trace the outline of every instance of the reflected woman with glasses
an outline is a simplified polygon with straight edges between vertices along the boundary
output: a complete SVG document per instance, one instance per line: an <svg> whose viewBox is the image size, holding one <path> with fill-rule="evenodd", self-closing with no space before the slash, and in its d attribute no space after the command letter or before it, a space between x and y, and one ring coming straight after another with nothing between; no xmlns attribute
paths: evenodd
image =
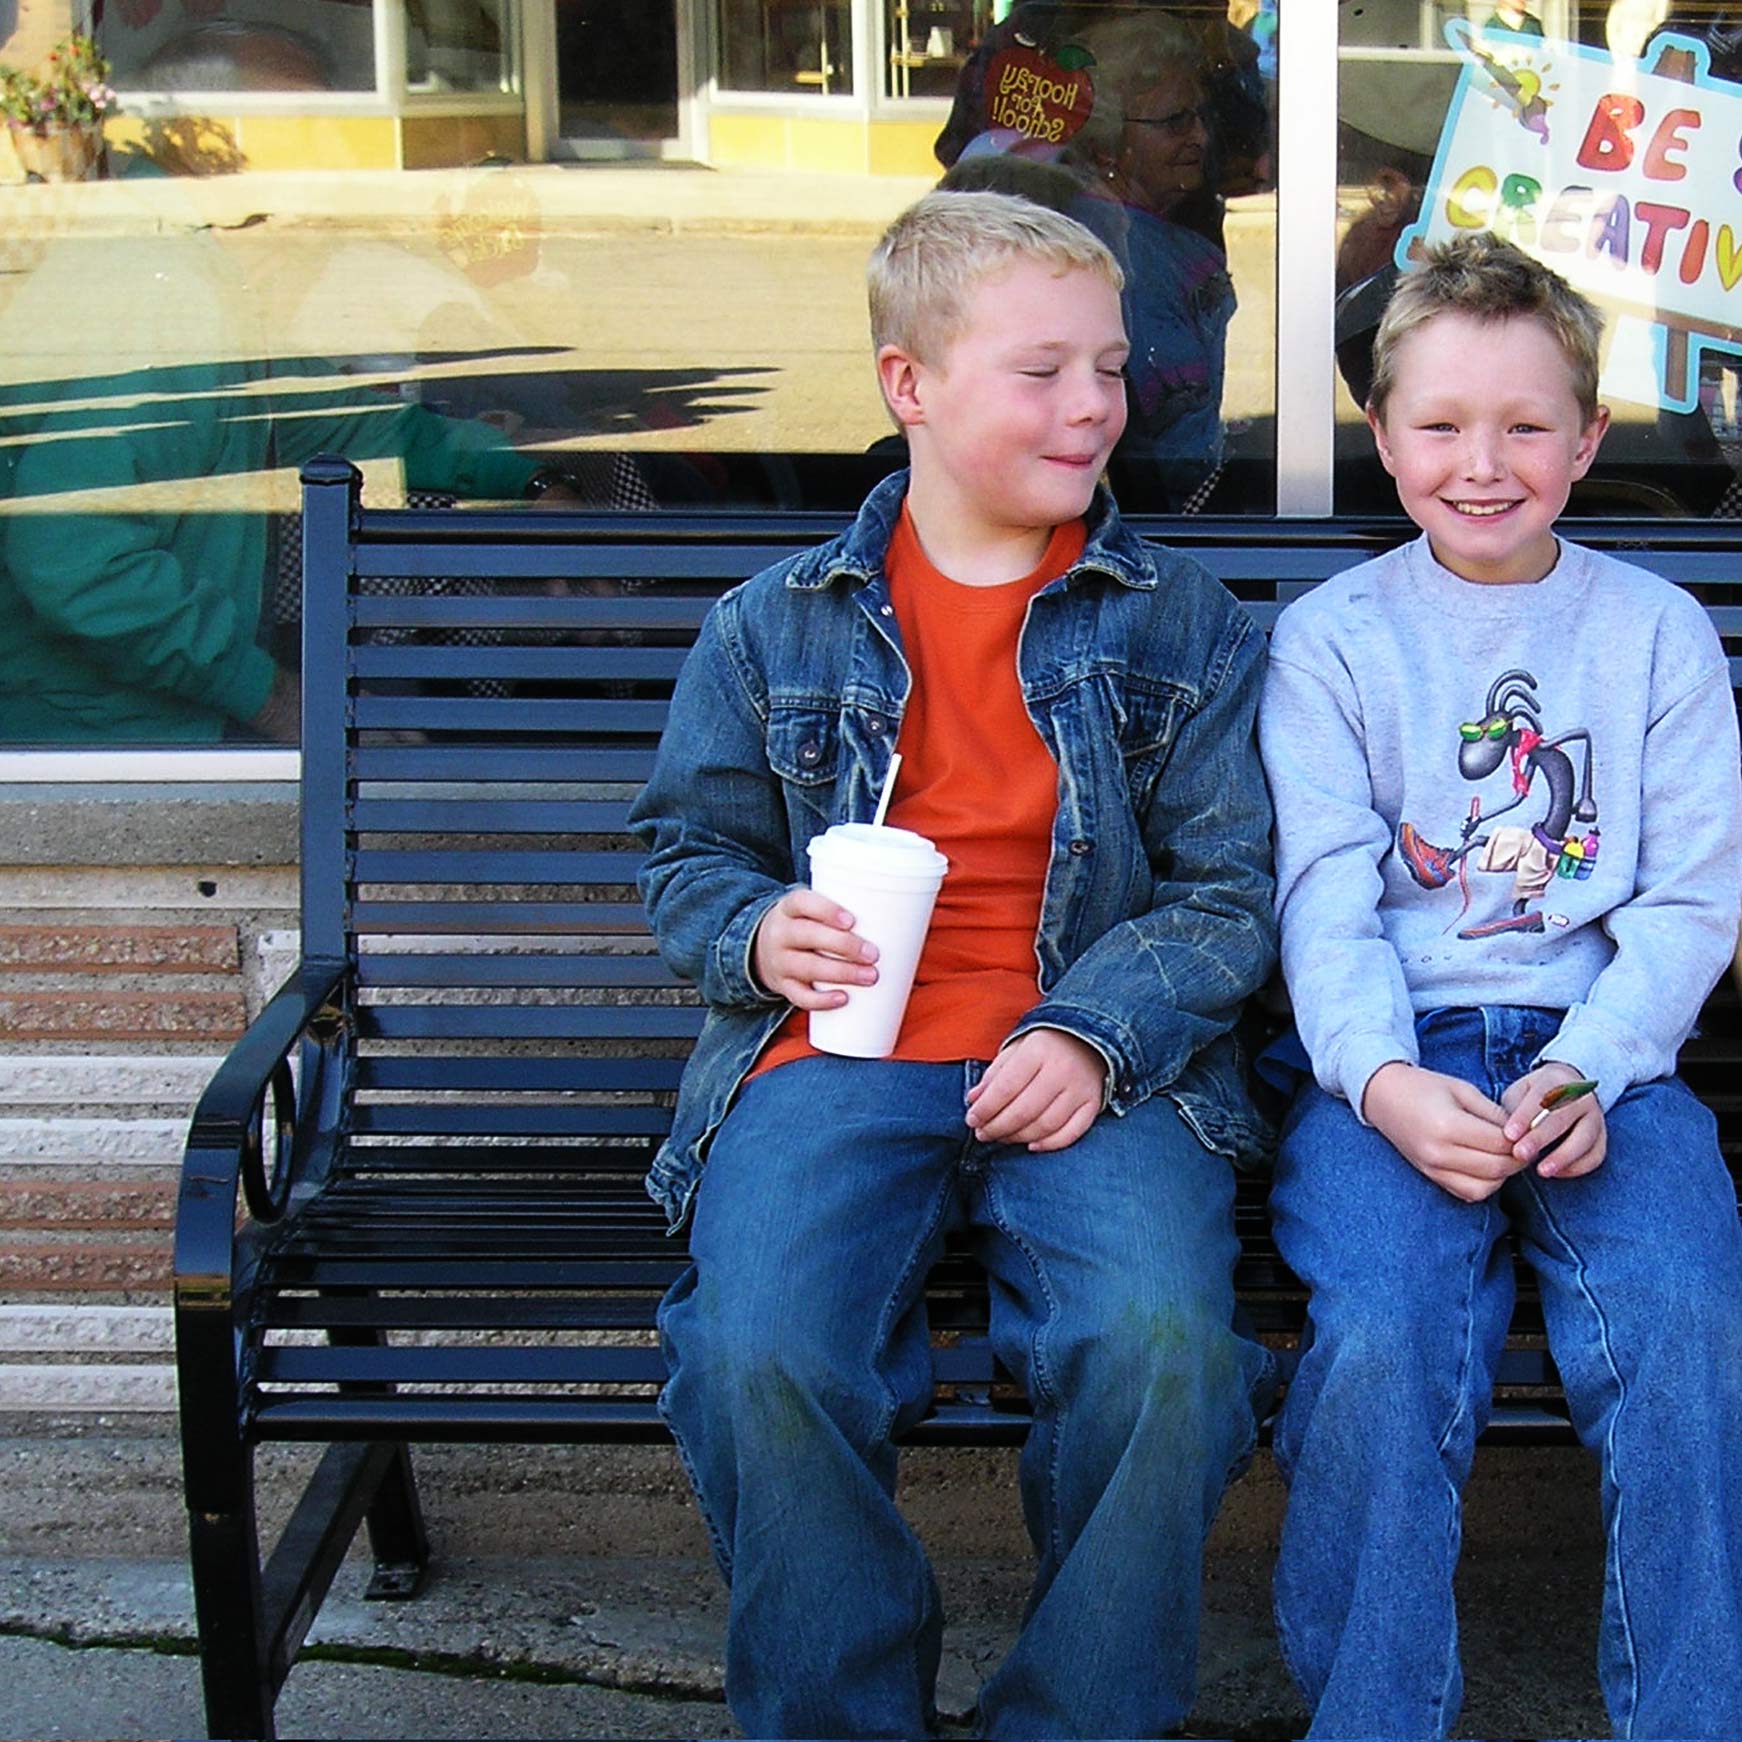
<svg viewBox="0 0 1742 1742"><path fill-rule="evenodd" d="M1221 414L1226 334L1236 304L1211 179L1214 147L1199 44L1186 26L1163 12L1147 12L1091 22L1077 39L1093 57L1093 111L1066 153L1082 174L1086 195L1072 211L1109 244L1126 271L1125 312L1131 345L1128 429L1116 456L1128 480L1121 490L1126 500L1172 511L1194 512L1208 497L1223 464L1224 436ZM1218 221L1203 222L1208 199Z"/></svg>

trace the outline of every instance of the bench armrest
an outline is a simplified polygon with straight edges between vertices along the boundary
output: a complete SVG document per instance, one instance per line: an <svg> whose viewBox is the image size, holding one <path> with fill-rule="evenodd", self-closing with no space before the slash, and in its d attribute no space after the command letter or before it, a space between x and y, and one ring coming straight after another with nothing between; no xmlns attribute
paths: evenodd
<svg viewBox="0 0 1742 1742"><path fill-rule="evenodd" d="M338 1029L334 999L346 972L343 962L301 961L226 1057L194 1110L184 1156L177 1212L174 1271L177 1306L229 1304L235 1243L237 1191L242 1190L254 1220L268 1223L282 1214L289 1184L287 1147L294 1118L289 1061L300 1038L317 1035L324 1019ZM269 1093L273 1099L273 1160L266 1163L265 1107ZM302 1098L311 1105L316 1086L305 1082Z"/></svg>

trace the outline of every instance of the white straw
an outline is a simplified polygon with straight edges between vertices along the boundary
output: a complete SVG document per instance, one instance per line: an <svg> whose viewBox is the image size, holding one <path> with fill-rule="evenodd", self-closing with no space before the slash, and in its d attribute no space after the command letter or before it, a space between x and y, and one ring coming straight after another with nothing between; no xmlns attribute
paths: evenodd
<svg viewBox="0 0 1742 1742"><path fill-rule="evenodd" d="M882 826L889 806L902 757L900 752L892 752L890 763L877 805L873 820L873 826Z"/></svg>

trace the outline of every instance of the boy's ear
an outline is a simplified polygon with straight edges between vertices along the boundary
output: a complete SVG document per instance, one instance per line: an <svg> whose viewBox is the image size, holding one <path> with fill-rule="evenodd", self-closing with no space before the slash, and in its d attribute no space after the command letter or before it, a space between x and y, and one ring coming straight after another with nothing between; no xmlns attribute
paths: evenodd
<svg viewBox="0 0 1742 1742"><path fill-rule="evenodd" d="M886 344L878 350L875 361L880 388L891 414L904 429L924 423L925 417L921 387L924 365L917 359L894 344Z"/></svg>
<svg viewBox="0 0 1742 1742"><path fill-rule="evenodd" d="M1386 434L1382 415L1369 403L1364 409L1364 415L1374 438L1378 454L1387 472L1395 477L1396 471L1392 454Z"/></svg>
<svg viewBox="0 0 1742 1742"><path fill-rule="evenodd" d="M1610 423L1610 409L1604 405L1599 405L1592 418L1585 426L1572 460L1572 475L1574 482L1584 477L1595 459L1602 440Z"/></svg>

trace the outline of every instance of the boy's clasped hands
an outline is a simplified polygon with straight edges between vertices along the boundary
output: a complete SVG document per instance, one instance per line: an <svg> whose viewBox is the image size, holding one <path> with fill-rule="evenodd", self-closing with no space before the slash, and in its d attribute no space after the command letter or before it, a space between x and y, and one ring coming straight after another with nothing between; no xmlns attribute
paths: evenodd
<svg viewBox="0 0 1742 1742"><path fill-rule="evenodd" d="M1363 1114L1424 1177L1465 1202L1480 1202L1493 1195L1509 1177L1538 1161L1538 1177L1570 1179L1591 1173L1602 1164L1606 1151L1606 1126L1599 1101L1590 1093L1545 1110L1545 1101L1558 1086L1582 1080L1570 1065L1549 1060L1508 1086L1498 1104L1461 1079L1398 1060L1382 1066L1369 1081L1362 1103Z"/></svg>
<svg viewBox="0 0 1742 1742"><path fill-rule="evenodd" d="M1034 1152L1066 1149L1087 1131L1105 1103L1106 1063L1094 1047L1061 1030L1037 1027L1003 1048L970 1092L967 1123L984 1143L1024 1144ZM755 978L767 992L805 1010L833 1009L846 1001L845 986L874 984L877 946L853 933L854 916L828 897L806 887L791 888L766 912L755 933L751 959Z"/></svg>

